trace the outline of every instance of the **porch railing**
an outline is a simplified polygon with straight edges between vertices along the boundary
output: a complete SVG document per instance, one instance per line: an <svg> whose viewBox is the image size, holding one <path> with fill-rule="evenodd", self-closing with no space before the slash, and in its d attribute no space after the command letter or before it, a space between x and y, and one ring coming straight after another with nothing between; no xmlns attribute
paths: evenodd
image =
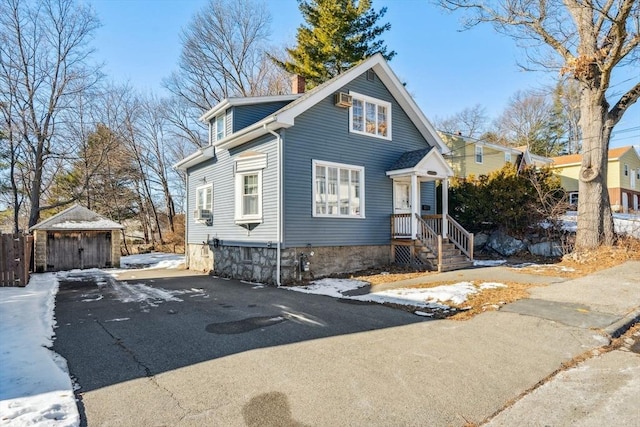
<svg viewBox="0 0 640 427"><path fill-rule="evenodd" d="M454 219L449 215L447 215L447 236L454 245L471 260L473 260L473 249L474 235L466 230ZM418 234L429 237L432 231L437 236L442 236L442 215L424 215L418 218ZM397 214L391 216L391 224L392 236L396 238L401 237L411 237L411 214ZM438 254L440 251L437 242L433 241L428 246L434 250L438 249Z"/></svg>
<svg viewBox="0 0 640 427"><path fill-rule="evenodd" d="M473 260L474 239L474 235L466 230L457 222L451 216L447 215L447 221L448 227L447 236L452 243L471 260Z"/></svg>
<svg viewBox="0 0 640 427"><path fill-rule="evenodd" d="M395 214L391 216L391 232L393 238L409 238L412 236L411 227L411 214Z"/></svg>
<svg viewBox="0 0 640 427"><path fill-rule="evenodd" d="M442 266L442 235L432 228L428 222L417 214L416 215L418 227L417 237L422 243L425 246L431 250L435 254L437 254L438 266Z"/></svg>

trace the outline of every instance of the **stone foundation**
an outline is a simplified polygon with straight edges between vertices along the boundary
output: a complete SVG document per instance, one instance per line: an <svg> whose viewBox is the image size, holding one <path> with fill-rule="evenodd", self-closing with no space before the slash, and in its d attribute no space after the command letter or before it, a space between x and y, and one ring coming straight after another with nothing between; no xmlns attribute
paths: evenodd
<svg viewBox="0 0 640 427"><path fill-rule="evenodd" d="M354 246L306 248L289 248L281 250L281 284L288 284L301 280L308 280L338 274L352 272L378 266L387 265L391 262L389 245L381 246ZM254 247L222 246L214 249L214 274L219 276L254 282L276 285L276 272L277 252L276 248ZM309 271L300 273L300 264L302 255L309 261Z"/></svg>
<svg viewBox="0 0 640 427"><path fill-rule="evenodd" d="M392 262L390 246L385 244L380 246L350 246L328 247L298 248L289 248L282 251L282 283L288 283L301 279L306 280L325 277L336 274L348 273L375 267L388 265ZM309 263L309 271L300 273L299 268L300 257L304 254Z"/></svg>
<svg viewBox="0 0 640 427"><path fill-rule="evenodd" d="M276 248L255 247L220 246L214 249L214 257L216 261L214 267L214 274L222 277L226 277L253 282L269 284L276 284L276 260L277 252Z"/></svg>
<svg viewBox="0 0 640 427"><path fill-rule="evenodd" d="M208 245L200 243L202 244L188 244L186 249L188 258L188 269L198 271L208 272L212 271L214 262L214 256Z"/></svg>

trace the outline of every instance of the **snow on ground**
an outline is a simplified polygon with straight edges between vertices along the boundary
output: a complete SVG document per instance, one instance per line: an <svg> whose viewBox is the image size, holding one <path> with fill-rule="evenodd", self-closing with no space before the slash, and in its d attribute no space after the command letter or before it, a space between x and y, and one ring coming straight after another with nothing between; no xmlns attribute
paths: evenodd
<svg viewBox="0 0 640 427"><path fill-rule="evenodd" d="M445 303L460 305L465 302L469 296L490 288L507 287L500 283L484 283L477 285L471 282L464 282L427 288L403 288L367 293L357 292L369 284L366 282L348 279L337 279L327 278L311 282L309 285L286 288L295 291L314 294L325 295L333 297L380 303L388 303L444 311L449 311L454 309ZM416 314L426 316L431 315L420 310Z"/></svg>
<svg viewBox="0 0 640 427"><path fill-rule="evenodd" d="M473 263L474 266L485 267L499 266L502 265L506 264L507 260L474 260Z"/></svg>
<svg viewBox="0 0 640 427"><path fill-rule="evenodd" d="M73 427L78 426L80 422L72 384L65 359L48 348L52 346L55 325L54 314L55 298L59 285L59 280L78 281L90 279L96 283L96 289L82 296L82 301L89 304L102 299L107 294L124 303L139 303L143 312L165 301L183 301L178 296L209 298L204 290L196 288L172 291L140 284L129 284L120 282L114 277L120 269L88 269L54 273L33 274L26 288L0 286L0 426L40 426ZM180 268L184 263L184 255L153 253L122 257L122 268ZM111 322L128 321L129 317L105 320Z"/></svg>
<svg viewBox="0 0 640 427"><path fill-rule="evenodd" d="M184 267L185 257L184 255L178 254L160 253L154 252L154 253L131 255L121 257L121 268L126 269L134 268L157 269L164 268L171 269Z"/></svg>
<svg viewBox="0 0 640 427"><path fill-rule="evenodd" d="M54 316L54 302L58 287L58 282L54 273L32 275L28 285L24 288L8 287L0 287L0 341L2 348L0 356L0 424L15 426L79 426L79 416L76 405L75 398L65 359L48 349L52 344L55 323Z"/></svg>
<svg viewBox="0 0 640 427"><path fill-rule="evenodd" d="M640 215L634 214L613 213L614 227L616 232L620 234L626 234L636 238L640 239ZM565 215L561 217L563 224L562 226L563 230L571 232L576 232L577 228L577 212L573 211L569 211Z"/></svg>

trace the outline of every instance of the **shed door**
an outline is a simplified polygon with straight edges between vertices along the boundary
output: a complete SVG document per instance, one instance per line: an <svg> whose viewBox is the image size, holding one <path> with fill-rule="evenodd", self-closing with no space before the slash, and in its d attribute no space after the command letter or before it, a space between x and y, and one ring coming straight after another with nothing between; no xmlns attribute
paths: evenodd
<svg viewBox="0 0 640 427"><path fill-rule="evenodd" d="M75 269L111 267L111 232L103 232L49 232L47 235L47 271L57 271Z"/></svg>

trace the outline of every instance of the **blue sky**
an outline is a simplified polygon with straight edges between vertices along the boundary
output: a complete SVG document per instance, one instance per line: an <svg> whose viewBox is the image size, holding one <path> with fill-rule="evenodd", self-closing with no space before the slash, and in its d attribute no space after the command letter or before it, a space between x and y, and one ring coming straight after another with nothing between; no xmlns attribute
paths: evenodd
<svg viewBox="0 0 640 427"><path fill-rule="evenodd" d="M488 25L460 32L459 14L449 15L426 0L397 0L384 2L374 0L374 8L378 9L387 3L387 13L383 20L391 23L391 30L382 36L387 46L398 53L390 64L428 117L445 117L480 103L492 118L498 117L514 92L552 84L555 76L551 73L521 71L516 63L524 60L524 56L511 39L497 33ZM175 69L181 48L179 38L180 30L188 24L193 14L206 4L208 0L83 0L94 7L102 23L94 41L96 49L95 59L105 63L105 72L113 81L127 81L135 88L163 93L161 81ZM272 34L271 41L272 45L294 44L296 31L302 20L295 0L267 0L272 16ZM611 147L640 144L640 105L633 105L616 128L620 133L612 140ZM640 77L640 70L629 70L620 80Z"/></svg>

